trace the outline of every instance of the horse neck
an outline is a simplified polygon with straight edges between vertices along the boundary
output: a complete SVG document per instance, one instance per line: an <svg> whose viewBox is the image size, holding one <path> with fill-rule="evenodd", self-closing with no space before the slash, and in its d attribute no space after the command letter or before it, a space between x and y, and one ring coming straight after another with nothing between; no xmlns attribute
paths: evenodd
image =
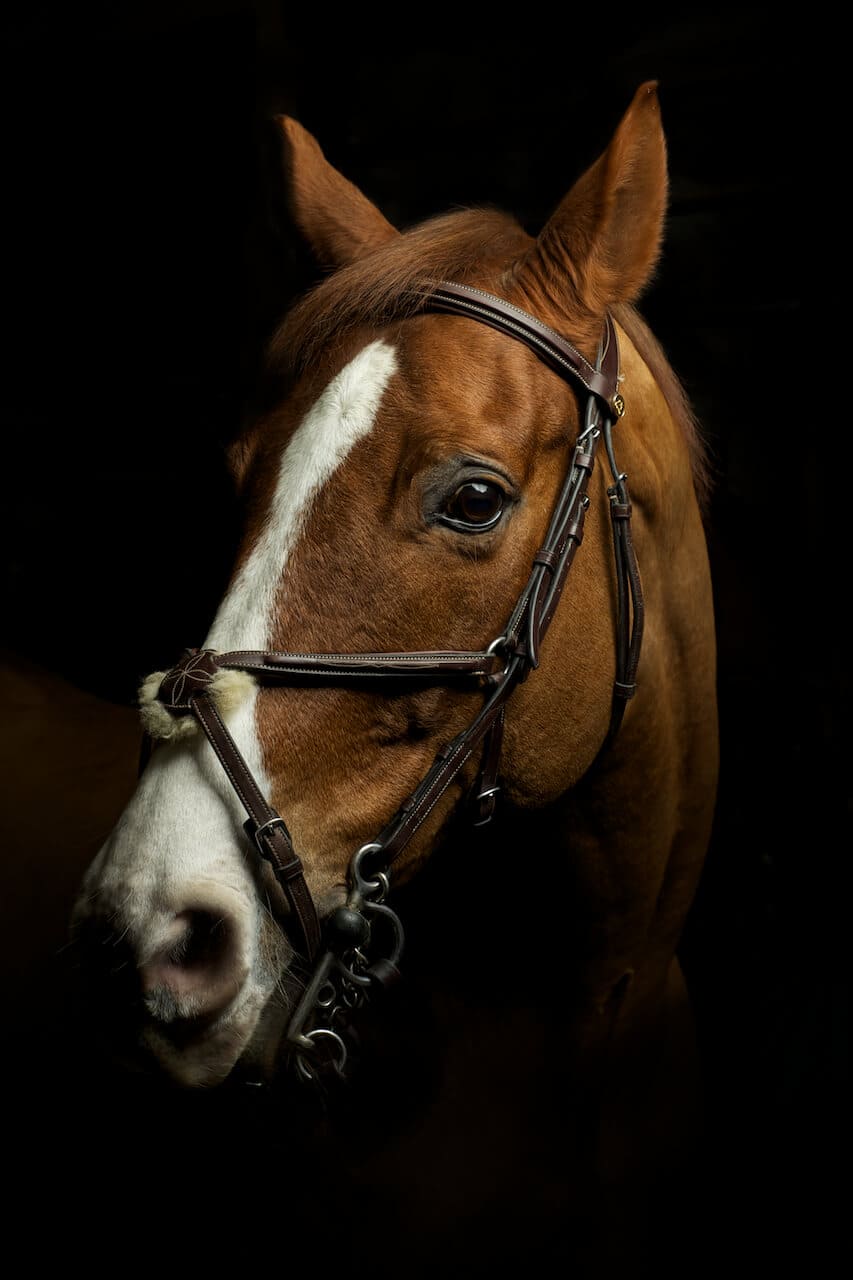
<svg viewBox="0 0 853 1280"><path fill-rule="evenodd" d="M616 831L607 831L601 817L621 785L618 778L590 776L557 802L539 810L523 810L505 802L491 826L477 830L460 819L426 868L401 892L398 907L407 929L406 969L422 989L432 992L436 1009L464 1007L469 1015L477 1009L479 1019L505 1019L522 1010L539 1020L558 1018L566 1030L575 1010L582 1021L585 1011L605 1003L622 973L620 922L612 894L606 892L603 859L609 858Z"/></svg>

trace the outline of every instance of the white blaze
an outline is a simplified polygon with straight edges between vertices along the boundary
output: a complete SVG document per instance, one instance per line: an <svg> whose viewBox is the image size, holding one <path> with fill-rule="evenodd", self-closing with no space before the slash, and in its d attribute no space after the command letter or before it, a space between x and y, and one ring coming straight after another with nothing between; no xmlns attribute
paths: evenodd
<svg viewBox="0 0 853 1280"><path fill-rule="evenodd" d="M272 614L279 583L317 493L360 439L370 432L387 383L396 368L395 349L378 340L366 348L334 378L294 434L282 458L277 484L264 530L250 556L220 606L204 646L221 650L267 648Z"/></svg>
<svg viewBox="0 0 853 1280"><path fill-rule="evenodd" d="M233 910L256 911L253 882L240 847L245 811L202 733L180 742L162 744L155 752L128 807L89 872L85 889L103 891L121 910L144 953L155 951L175 912L193 906L193 894L227 897ZM267 648L277 591L315 497L356 444L370 432L384 391L397 366L393 347L377 340L360 352L331 382L296 430L282 457L275 491L262 533L222 601L204 645L219 650ZM227 716L227 725L262 790L270 794L255 722L256 690Z"/></svg>

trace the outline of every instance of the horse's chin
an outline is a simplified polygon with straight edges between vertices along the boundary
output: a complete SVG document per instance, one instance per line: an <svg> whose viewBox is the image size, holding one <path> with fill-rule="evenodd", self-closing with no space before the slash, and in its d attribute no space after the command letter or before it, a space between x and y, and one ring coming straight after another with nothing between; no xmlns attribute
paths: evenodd
<svg viewBox="0 0 853 1280"><path fill-rule="evenodd" d="M287 1011L283 1006L278 981L248 983L235 1006L208 1027L189 1034L169 1026L150 1025L142 1031L139 1042L149 1069L171 1084L188 1089L209 1089L224 1084L239 1065L241 1075L250 1079L271 1080L275 1073L277 1052L286 1025Z"/></svg>
<svg viewBox="0 0 853 1280"><path fill-rule="evenodd" d="M258 1083L272 1083L284 1069L284 1040L290 1013L279 1001L270 1001L262 1011L252 1036L245 1048L238 1065L239 1074L242 1079Z"/></svg>
<svg viewBox="0 0 853 1280"><path fill-rule="evenodd" d="M141 1044L146 1058L153 1070L173 1084L192 1089L212 1088L221 1084L227 1079L252 1042L257 1030L262 1008L259 1000L257 1006L244 1012L221 1025L214 1025L201 1034L192 1038L178 1038L157 1027L149 1027L142 1033Z"/></svg>

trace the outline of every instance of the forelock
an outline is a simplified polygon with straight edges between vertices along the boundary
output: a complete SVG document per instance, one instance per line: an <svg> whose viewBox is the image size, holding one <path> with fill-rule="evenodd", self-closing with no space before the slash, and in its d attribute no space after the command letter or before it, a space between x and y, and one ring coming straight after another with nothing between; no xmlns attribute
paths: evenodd
<svg viewBox="0 0 853 1280"><path fill-rule="evenodd" d="M462 283L475 279L481 287L500 290L509 267L530 244L530 238L510 215L492 210L463 210L432 219L398 236L322 281L293 309L275 333L267 349L270 373L300 373L329 342L343 340L356 326L378 327L420 311L438 281L447 279Z"/></svg>

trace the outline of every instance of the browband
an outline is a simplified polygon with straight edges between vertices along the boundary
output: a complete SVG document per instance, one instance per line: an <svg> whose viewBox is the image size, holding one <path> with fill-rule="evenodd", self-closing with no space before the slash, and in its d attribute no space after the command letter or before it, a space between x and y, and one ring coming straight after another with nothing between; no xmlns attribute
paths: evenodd
<svg viewBox="0 0 853 1280"><path fill-rule="evenodd" d="M556 331L513 304L473 286L442 281L428 297L427 306L428 310L467 315L520 340L564 378L568 374L579 382L600 401L607 412L618 418L624 414L624 401L618 389L620 377L618 344L612 320L608 312L605 316L605 329L599 369L594 367Z"/></svg>

